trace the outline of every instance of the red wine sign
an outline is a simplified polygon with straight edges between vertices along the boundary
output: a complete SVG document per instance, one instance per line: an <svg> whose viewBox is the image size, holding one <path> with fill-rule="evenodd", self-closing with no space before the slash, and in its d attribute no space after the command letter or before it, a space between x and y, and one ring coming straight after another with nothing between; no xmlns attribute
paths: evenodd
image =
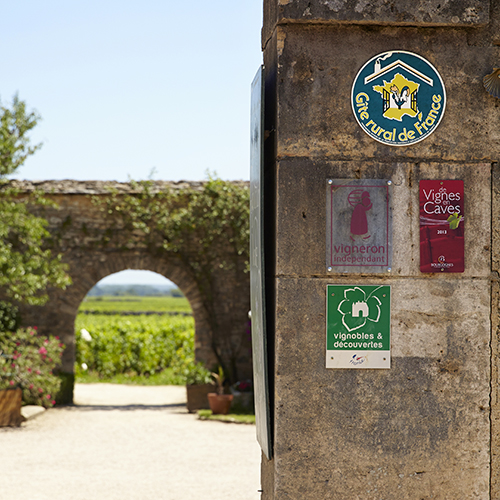
<svg viewBox="0 0 500 500"><path fill-rule="evenodd" d="M464 184L462 180L420 180L420 271L426 273L442 272L455 273L464 272Z"/></svg>

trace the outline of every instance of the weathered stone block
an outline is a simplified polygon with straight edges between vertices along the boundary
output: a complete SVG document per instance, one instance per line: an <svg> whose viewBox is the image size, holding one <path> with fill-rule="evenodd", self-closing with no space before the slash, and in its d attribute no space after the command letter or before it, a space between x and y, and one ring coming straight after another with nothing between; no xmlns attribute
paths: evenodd
<svg viewBox="0 0 500 500"><path fill-rule="evenodd" d="M492 330L491 341L492 368L491 415L492 432L491 433L491 464L492 470L491 499L500 498L500 396L499 392L500 384L500 277L499 273L500 269L500 229L498 223L500 219L500 171L498 163L494 163L492 173L492 220L496 222L492 227L492 286L491 309Z"/></svg>
<svg viewBox="0 0 500 500"><path fill-rule="evenodd" d="M420 272L419 201L419 179L463 179L465 188L465 271L461 276L468 277L479 276L486 277L490 275L491 165L486 163L452 165L440 163L411 163L407 162L389 163L374 161L341 161L311 160L303 158L288 158L280 161L277 170L277 180L278 184L277 231L280 236L277 242L277 274L290 276L317 275L326 275L326 179L386 179L392 181L393 219L393 262L391 275L406 276L423 276ZM437 278L435 274L425 277Z"/></svg>
<svg viewBox="0 0 500 500"><path fill-rule="evenodd" d="M430 1L420 0L415 1L409 0L390 1L384 0L323 0L316 2L311 2L307 0L265 0L265 12L263 36L264 41L268 39L276 24L293 22L298 23L337 23L390 25L431 26L475 26L484 25L490 21L490 0L434 0Z"/></svg>
<svg viewBox="0 0 500 500"><path fill-rule="evenodd" d="M392 286L392 367L388 370L326 370L325 365L325 289L327 283L367 283L362 279L338 278L334 280L281 278L277 280L276 369L276 441L275 476L277 498L330 499L350 500L357 497L366 500L440 498L452 499L487 498L489 489L489 284L488 280L417 281L410 279L395 279L382 282Z"/></svg>
<svg viewBox="0 0 500 500"><path fill-rule="evenodd" d="M482 85L482 78L498 64L498 50L494 47L469 46L465 30L434 28L423 31L413 28L379 28L355 26L336 27L287 25L276 29L277 45L277 158L294 157L341 159L375 159L396 162L411 159L431 161L494 161L500 154L500 129L497 125L497 100L488 94ZM352 111L350 99L352 84L360 68L375 55L390 50L404 50L416 53L430 61L442 77L447 94L447 105L442 121L430 138L410 146L393 147L382 144L370 138L357 123Z"/></svg>

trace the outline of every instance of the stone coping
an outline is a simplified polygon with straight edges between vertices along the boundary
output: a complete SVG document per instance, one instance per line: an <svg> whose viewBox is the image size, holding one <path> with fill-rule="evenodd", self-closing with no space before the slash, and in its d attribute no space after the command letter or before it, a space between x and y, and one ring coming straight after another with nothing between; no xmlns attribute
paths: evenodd
<svg viewBox="0 0 500 500"><path fill-rule="evenodd" d="M77 195L86 194L84 195L106 194L112 191L119 193L135 193L140 191L136 186L137 182L125 182L94 180L79 181L67 179L68 180L13 180L6 184L6 186L12 187L24 193L29 193L37 190L49 194L64 194L68 195L73 194ZM157 192L168 188L178 190L189 189L200 189L207 181L146 181L151 183L152 192ZM236 185L249 186L249 181L233 181Z"/></svg>

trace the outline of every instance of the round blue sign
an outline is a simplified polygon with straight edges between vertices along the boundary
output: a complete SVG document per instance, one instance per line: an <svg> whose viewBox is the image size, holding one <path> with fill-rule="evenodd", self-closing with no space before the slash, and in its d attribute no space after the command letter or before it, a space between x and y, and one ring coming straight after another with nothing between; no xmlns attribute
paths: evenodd
<svg viewBox="0 0 500 500"><path fill-rule="evenodd" d="M438 126L444 114L446 102L446 94L443 82L438 72L429 62L419 55L404 51L390 51L375 56L366 63L357 74L352 87L351 101L354 114L361 128L372 138L384 144L394 146L405 146L419 142L429 136Z"/></svg>

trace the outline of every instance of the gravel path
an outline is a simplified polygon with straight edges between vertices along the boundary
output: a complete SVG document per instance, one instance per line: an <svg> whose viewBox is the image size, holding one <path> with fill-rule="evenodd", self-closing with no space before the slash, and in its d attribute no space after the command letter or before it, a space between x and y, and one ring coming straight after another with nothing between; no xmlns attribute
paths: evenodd
<svg viewBox="0 0 500 500"><path fill-rule="evenodd" d="M75 390L75 406L50 409L18 428L0 428L0 500L260 500L260 448L255 437L255 426L202 421L185 409L185 388L174 386L145 387L103 384L77 384Z"/></svg>

